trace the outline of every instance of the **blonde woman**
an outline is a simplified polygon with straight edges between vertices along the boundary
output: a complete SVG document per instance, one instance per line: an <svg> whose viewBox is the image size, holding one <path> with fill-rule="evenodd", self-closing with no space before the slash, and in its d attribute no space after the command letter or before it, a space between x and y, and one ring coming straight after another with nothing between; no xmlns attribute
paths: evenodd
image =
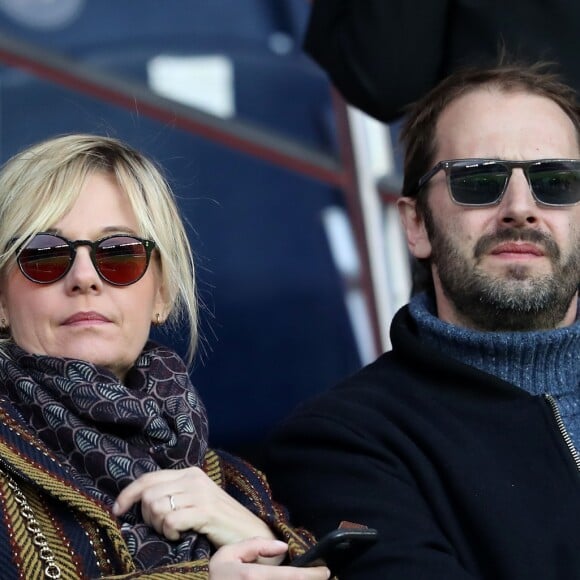
<svg viewBox="0 0 580 580"><path fill-rule="evenodd" d="M169 187L154 164L129 146L111 138L88 135L61 136L32 147L9 160L0 174L0 442L0 560L3 578L85 578L177 572L190 578L328 578L327 568L299 569L277 565L303 551L311 539L307 533L290 528L282 509L273 502L265 479L247 463L207 448L207 419L204 407L188 378L187 365L171 350L148 339L151 324L171 324L186 319L191 330L190 359L195 351L197 320L194 268L188 240Z"/></svg>

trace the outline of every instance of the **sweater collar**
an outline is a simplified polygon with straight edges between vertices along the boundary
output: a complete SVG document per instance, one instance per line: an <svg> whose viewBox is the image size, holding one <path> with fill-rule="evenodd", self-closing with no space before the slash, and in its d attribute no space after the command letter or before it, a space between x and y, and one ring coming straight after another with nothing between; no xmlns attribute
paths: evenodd
<svg viewBox="0 0 580 580"><path fill-rule="evenodd" d="M437 317L434 301L426 294L420 294L410 299L409 312L417 324L417 332L422 340L453 358L513 384L532 394L550 394L557 395L572 392L578 388L580 381L580 322L578 318L573 325L549 331L515 332L482 332L460 327L444 322Z"/></svg>

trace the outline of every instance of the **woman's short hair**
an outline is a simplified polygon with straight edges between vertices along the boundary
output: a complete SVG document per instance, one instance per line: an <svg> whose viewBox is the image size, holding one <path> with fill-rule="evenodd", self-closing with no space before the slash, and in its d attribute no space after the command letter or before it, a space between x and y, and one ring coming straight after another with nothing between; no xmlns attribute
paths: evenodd
<svg viewBox="0 0 580 580"><path fill-rule="evenodd" d="M37 233L51 227L70 211L78 197L87 177L95 172L105 172L113 176L121 189L126 193L139 224L139 236L155 241L160 257L162 282L168 302L168 323L176 326L186 321L190 330L188 361L192 360L197 341L197 299L191 247L172 192L160 169L152 161L132 147L114 138L85 134L73 134L53 138L27 148L7 161L0 172L0 272L14 264L17 248Z"/></svg>

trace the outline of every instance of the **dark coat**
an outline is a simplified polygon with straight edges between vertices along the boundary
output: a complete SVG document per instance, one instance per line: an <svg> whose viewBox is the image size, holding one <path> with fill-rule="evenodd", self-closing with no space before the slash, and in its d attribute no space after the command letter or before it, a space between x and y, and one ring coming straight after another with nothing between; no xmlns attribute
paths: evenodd
<svg viewBox="0 0 580 580"><path fill-rule="evenodd" d="M277 496L289 506L293 519L321 534L346 519L379 529L380 542L350 568L340 579L444 580L569 580L580 577L580 472L557 424L551 405L544 396L533 396L512 385L466 365L422 344L415 335L414 322L405 307L396 315L391 330L393 350L346 381L299 409L276 433L269 447L266 469Z"/></svg>
<svg viewBox="0 0 580 580"><path fill-rule="evenodd" d="M580 19L580 3L572 0L380 0L313 0L313 6L304 46L305 50L325 69L337 87L351 103L381 120L390 121L399 116L404 106L417 99L458 66L479 63L495 63L501 45L513 56L530 61L553 60L561 64L561 71L568 83L580 91L580 37L577 32Z"/></svg>

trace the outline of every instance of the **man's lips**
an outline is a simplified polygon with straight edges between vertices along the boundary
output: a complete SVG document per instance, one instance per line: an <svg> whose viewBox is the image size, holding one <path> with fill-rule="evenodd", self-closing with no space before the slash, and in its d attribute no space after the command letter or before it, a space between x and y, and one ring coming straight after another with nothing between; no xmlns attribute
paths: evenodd
<svg viewBox="0 0 580 580"><path fill-rule="evenodd" d="M63 323L63 325L88 324L92 324L107 323L111 321L108 318L101 314L96 312L78 312L67 318Z"/></svg>
<svg viewBox="0 0 580 580"><path fill-rule="evenodd" d="M544 251L536 245L528 243L506 242L495 246L490 253L493 255L501 255L508 254L512 255L517 254L523 257L531 255L541 257L545 255Z"/></svg>

